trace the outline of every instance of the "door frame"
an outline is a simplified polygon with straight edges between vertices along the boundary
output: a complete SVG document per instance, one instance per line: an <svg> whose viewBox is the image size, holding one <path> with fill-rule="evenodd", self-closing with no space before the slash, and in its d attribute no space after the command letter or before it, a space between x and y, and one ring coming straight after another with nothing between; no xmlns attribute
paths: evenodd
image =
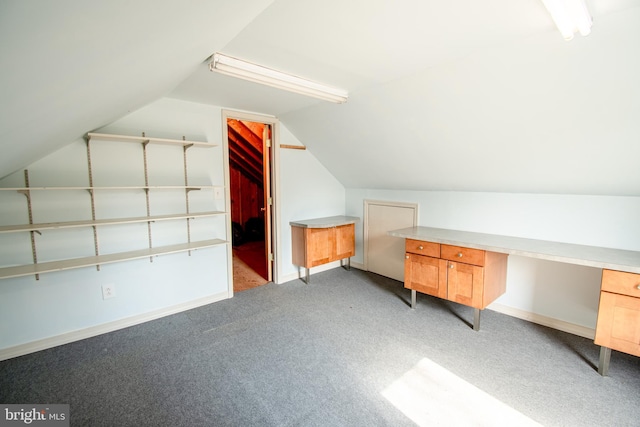
<svg viewBox="0 0 640 427"><path fill-rule="evenodd" d="M222 140L225 181L230 183L230 176L229 153L227 119L234 119L267 124L271 126L271 164L270 183L263 183L271 186L272 203L271 208L271 249L273 254L272 269L272 278L274 283L280 283L280 262L281 244L280 219L280 173L279 168L280 146L279 141L280 135L279 120L273 116L238 111L226 109L222 109ZM230 284L229 295L233 296L233 260L230 252L227 267L231 279ZM231 193L228 187L225 192L225 204L230 214L231 200ZM227 235L231 240L232 232L231 216L227 222Z"/></svg>

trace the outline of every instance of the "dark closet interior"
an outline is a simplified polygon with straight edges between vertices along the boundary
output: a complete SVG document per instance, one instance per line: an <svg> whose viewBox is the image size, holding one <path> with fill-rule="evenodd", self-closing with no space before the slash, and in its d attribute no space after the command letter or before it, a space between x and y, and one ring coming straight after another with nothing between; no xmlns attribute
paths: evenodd
<svg viewBox="0 0 640 427"><path fill-rule="evenodd" d="M232 119L227 120L228 131L229 160L230 170L230 187L233 255L234 255L234 291L240 291L267 283L267 256L265 248L265 212L264 187L265 183L264 172L264 144L263 139L265 124Z"/></svg>

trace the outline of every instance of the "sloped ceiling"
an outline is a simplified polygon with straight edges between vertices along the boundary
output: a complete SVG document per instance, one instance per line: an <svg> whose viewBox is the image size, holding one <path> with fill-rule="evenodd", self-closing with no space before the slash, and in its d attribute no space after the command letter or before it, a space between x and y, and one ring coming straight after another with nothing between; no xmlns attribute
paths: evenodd
<svg viewBox="0 0 640 427"><path fill-rule="evenodd" d="M97 1L75 0L3 0L0 4L0 153L0 178L19 169L80 137L164 96L185 79L213 52L221 49L270 4L273 0L119 0Z"/></svg>
<svg viewBox="0 0 640 427"><path fill-rule="evenodd" d="M640 196L640 83L640 0L589 0L594 22L592 35L565 43L539 0L390 0L160 1L87 1L28 2L13 0L0 5L0 34L3 46L2 100L0 177L11 172L82 135L162 96L274 115L348 188L411 189L629 195ZM336 105L208 72L207 57L218 51L349 90L351 96L345 105Z"/></svg>

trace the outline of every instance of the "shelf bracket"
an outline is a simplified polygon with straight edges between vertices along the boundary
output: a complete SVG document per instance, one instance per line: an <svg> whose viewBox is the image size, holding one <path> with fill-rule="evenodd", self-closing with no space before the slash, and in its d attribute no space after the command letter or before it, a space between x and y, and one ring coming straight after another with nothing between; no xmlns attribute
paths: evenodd
<svg viewBox="0 0 640 427"><path fill-rule="evenodd" d="M144 148L150 143L150 139L146 139L146 135L145 132L142 132L142 138L143 138L141 142Z"/></svg>
<svg viewBox="0 0 640 427"><path fill-rule="evenodd" d="M30 202L30 191L28 190L24 190L20 189L22 190L17 190L16 189L17 193L23 194L27 199L29 204Z"/></svg>

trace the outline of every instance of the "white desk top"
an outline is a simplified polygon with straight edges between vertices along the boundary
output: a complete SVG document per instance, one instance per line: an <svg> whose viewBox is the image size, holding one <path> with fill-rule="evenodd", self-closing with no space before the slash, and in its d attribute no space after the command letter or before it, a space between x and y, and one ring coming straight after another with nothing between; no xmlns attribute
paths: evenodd
<svg viewBox="0 0 640 427"><path fill-rule="evenodd" d="M305 228L330 228L345 225L352 224L360 220L358 217L348 216L333 216L331 217L318 218L303 220L295 221L291 221L289 225Z"/></svg>
<svg viewBox="0 0 640 427"><path fill-rule="evenodd" d="M617 249L556 242L480 233L425 227L412 227L390 231L387 233L392 236L479 249L496 252L593 267L636 273L640 273L640 252Z"/></svg>

